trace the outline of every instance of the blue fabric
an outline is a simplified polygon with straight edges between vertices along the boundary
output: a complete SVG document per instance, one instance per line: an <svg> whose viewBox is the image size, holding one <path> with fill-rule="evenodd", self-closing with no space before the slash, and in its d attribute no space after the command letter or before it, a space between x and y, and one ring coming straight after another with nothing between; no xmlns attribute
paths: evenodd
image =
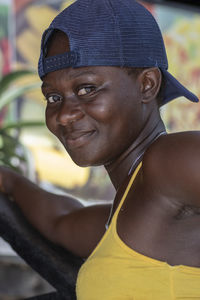
<svg viewBox="0 0 200 300"><path fill-rule="evenodd" d="M184 96L194 102L198 102L198 98L178 82L172 75L167 72L168 64L165 48L161 32L154 18L149 11L140 4L133 0L78 0L60 13L53 21L47 30L43 34L39 64L39 75L41 79L48 73L57 70L68 67L101 66L142 67L159 67L161 70L166 81L163 103L164 104L177 97ZM70 52L50 58L45 57L47 42L51 34L56 29L62 30L68 37L70 46Z"/></svg>

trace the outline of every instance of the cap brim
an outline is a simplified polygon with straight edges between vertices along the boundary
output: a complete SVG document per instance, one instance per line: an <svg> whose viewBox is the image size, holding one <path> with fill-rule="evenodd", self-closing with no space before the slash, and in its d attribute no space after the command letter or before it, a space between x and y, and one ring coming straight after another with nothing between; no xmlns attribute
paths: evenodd
<svg viewBox="0 0 200 300"><path fill-rule="evenodd" d="M174 77L166 70L163 70L162 68L162 72L165 79L165 88L163 100L163 105L176 98L183 96L189 100L193 102L199 102L199 100L197 96L191 92L186 88Z"/></svg>

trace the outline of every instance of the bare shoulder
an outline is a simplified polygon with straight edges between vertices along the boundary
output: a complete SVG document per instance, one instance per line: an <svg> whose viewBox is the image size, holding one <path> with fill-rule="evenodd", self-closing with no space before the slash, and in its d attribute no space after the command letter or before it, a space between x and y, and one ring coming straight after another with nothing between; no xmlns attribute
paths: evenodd
<svg viewBox="0 0 200 300"><path fill-rule="evenodd" d="M143 169L142 167L144 181L164 194L170 197L171 196L181 197L181 199L192 199L194 205L200 205L200 131L193 131L191 132L185 132L169 134L161 137L149 147L145 154L143 162Z"/></svg>

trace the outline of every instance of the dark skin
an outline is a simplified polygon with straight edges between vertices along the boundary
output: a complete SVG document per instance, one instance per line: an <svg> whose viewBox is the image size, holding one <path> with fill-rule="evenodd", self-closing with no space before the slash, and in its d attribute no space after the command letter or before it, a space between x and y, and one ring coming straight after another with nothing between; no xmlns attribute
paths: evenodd
<svg viewBox="0 0 200 300"><path fill-rule="evenodd" d="M200 146L200 133L192 132L163 135L154 140L164 128L156 101L157 96L161 83L161 74L158 68L143 69L137 76L129 76L124 69L116 67L85 67L76 69L70 68L56 71L48 74L44 77L42 90L47 100L46 117L46 123L51 132L56 135L63 144L75 163L81 166L98 165L104 165L116 190L112 216L117 207L130 178L128 173L134 161L144 152L142 166L126 199L119 213L117 225L117 230L120 237L129 247L147 256L166 262L171 265L177 265L181 264L196 267L200 267L200 257L199 253L200 241L200 189L199 185L200 179L199 171L200 163L198 150ZM75 199L69 197L54 195L42 190L24 178L5 168L1 168L1 189L16 201L29 221L49 239L82 257L88 257L101 238L105 231L105 225L108 219L111 207L109 204L88 207L84 207ZM48 55L55 55L70 50L66 47L67 37L62 34L56 34L49 47Z"/></svg>

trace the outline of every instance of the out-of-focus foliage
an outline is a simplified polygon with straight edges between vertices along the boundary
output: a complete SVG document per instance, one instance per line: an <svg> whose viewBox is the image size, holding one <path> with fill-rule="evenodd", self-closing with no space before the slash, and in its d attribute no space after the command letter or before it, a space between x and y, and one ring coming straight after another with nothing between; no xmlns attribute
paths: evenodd
<svg viewBox="0 0 200 300"><path fill-rule="evenodd" d="M21 173L27 173L28 165L28 153L26 148L20 143L19 138L19 132L21 128L27 127L40 126L44 125L44 122L22 122L18 121L14 122L8 121L5 116L1 122L0 129L0 165L5 165L13 168L17 171ZM35 89L39 87L39 82L33 82L23 85L19 85L15 84L18 79L26 76L33 75L35 71L27 70L20 70L18 71L14 71L4 76L0 80L0 112L7 109L9 105L12 101L16 101L18 97L23 96L27 92Z"/></svg>

